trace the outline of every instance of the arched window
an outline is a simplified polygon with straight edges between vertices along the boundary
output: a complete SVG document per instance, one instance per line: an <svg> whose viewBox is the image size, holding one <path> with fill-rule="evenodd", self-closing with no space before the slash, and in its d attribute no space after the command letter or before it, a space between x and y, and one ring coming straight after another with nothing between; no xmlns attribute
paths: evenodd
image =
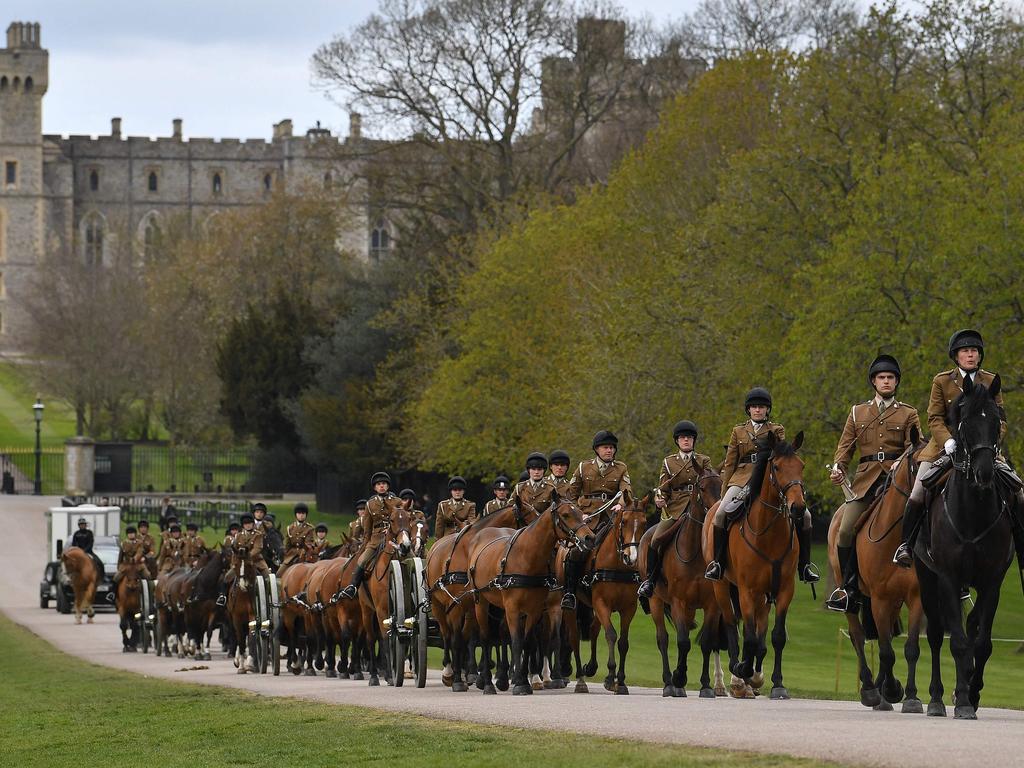
<svg viewBox="0 0 1024 768"><path fill-rule="evenodd" d="M21 84L21 80L19 76L15 76L12 81L12 88L15 92L19 91Z"/></svg>
<svg viewBox="0 0 1024 768"><path fill-rule="evenodd" d="M7 76L0 76L0 92L5 92L9 86L9 82Z"/></svg>
<svg viewBox="0 0 1024 768"><path fill-rule="evenodd" d="M32 92L34 83L31 76L25 78L24 85L24 89L26 93Z"/></svg>
<svg viewBox="0 0 1024 768"><path fill-rule="evenodd" d="M268 173L263 176L263 187L265 192L271 192L272 188L273 181L272 174Z"/></svg>
<svg viewBox="0 0 1024 768"><path fill-rule="evenodd" d="M155 213L152 213L144 219L143 238L143 254L146 261L150 261L157 256L162 237L162 231L160 227L158 218Z"/></svg>
<svg viewBox="0 0 1024 768"><path fill-rule="evenodd" d="M148 190L151 192L158 192L158 176L155 171L151 171L148 176Z"/></svg>
<svg viewBox="0 0 1024 768"><path fill-rule="evenodd" d="M378 219L374 228L371 233L370 252L371 258L380 259L391 248L391 241L389 231L386 222L382 219Z"/></svg>
<svg viewBox="0 0 1024 768"><path fill-rule="evenodd" d="M222 192L222 179L220 173L214 173L212 180L212 191L214 195L220 195Z"/></svg>
<svg viewBox="0 0 1024 768"><path fill-rule="evenodd" d="M89 176L89 187L90 191L98 191L99 187L99 176L97 170L91 170Z"/></svg>
<svg viewBox="0 0 1024 768"><path fill-rule="evenodd" d="M94 212L87 215L82 221L83 243L83 260L87 266L99 266L103 264L105 237L105 223L103 217L98 213Z"/></svg>

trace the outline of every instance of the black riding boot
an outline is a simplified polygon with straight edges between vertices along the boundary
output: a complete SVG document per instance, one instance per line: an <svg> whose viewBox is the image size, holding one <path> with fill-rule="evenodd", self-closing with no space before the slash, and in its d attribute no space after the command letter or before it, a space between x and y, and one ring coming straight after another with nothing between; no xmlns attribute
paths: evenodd
<svg viewBox="0 0 1024 768"><path fill-rule="evenodd" d="M911 498L907 502L905 509L902 528L903 540L894 554L893 563L902 568L910 568L913 564L913 546L918 532L925 508L924 502L915 500Z"/></svg>
<svg viewBox="0 0 1024 768"><path fill-rule="evenodd" d="M712 525L713 539L714 560L708 566L704 577L713 581L717 581L721 579L724 572L728 539L728 530Z"/></svg>
<svg viewBox="0 0 1024 768"><path fill-rule="evenodd" d="M577 606L576 593L579 584L580 574L582 564L568 557L567 557L564 564L565 568L565 591L561 601L561 608L567 610L575 610Z"/></svg>
<svg viewBox="0 0 1024 768"><path fill-rule="evenodd" d="M811 528L800 528L798 531L798 542L799 546L798 565L798 576L801 581L807 583L817 583L820 579L820 575L816 566L810 559L811 547Z"/></svg>
<svg viewBox="0 0 1024 768"><path fill-rule="evenodd" d="M653 546L649 548L647 560L648 570L647 578L644 581L638 588L638 597L649 598L653 596L657 583L661 576L661 567L662 555Z"/></svg>
<svg viewBox="0 0 1024 768"><path fill-rule="evenodd" d="M339 596L343 599L355 599L358 594L358 590L364 579L365 570L363 566L357 565L353 573L351 583L343 589Z"/></svg>
<svg viewBox="0 0 1024 768"><path fill-rule="evenodd" d="M858 565L854 546L845 547L837 546L837 552L841 575L841 582L826 602L826 608L834 611L855 613L859 609L860 601Z"/></svg>

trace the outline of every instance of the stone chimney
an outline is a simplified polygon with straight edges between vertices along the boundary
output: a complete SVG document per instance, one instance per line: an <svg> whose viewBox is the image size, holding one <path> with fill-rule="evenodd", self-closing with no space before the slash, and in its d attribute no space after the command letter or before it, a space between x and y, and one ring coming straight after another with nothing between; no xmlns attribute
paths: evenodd
<svg viewBox="0 0 1024 768"><path fill-rule="evenodd" d="M181 141L182 139L182 124L183 122L181 118L175 118L172 122L173 129L172 133L172 137L174 140Z"/></svg>
<svg viewBox="0 0 1024 768"><path fill-rule="evenodd" d="M361 135L362 115L357 112L350 112L349 135L349 139L356 141L361 140Z"/></svg>
<svg viewBox="0 0 1024 768"><path fill-rule="evenodd" d="M122 138L121 137L121 127L122 119L119 117L113 117L111 120L111 137L118 139Z"/></svg>
<svg viewBox="0 0 1024 768"><path fill-rule="evenodd" d="M292 138L293 125L291 119L284 119L273 126L273 140L288 138Z"/></svg>
<svg viewBox="0 0 1024 768"><path fill-rule="evenodd" d="M41 47L40 42L40 23L12 22L7 29L7 49L37 49Z"/></svg>

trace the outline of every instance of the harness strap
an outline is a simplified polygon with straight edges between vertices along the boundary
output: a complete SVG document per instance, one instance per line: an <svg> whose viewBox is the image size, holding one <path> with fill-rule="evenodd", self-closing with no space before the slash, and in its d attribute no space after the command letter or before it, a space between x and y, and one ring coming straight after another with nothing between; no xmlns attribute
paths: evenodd
<svg viewBox="0 0 1024 768"><path fill-rule="evenodd" d="M596 583L602 582L623 583L640 583L640 577L639 572L635 570L596 569L581 580L584 586L591 586Z"/></svg>

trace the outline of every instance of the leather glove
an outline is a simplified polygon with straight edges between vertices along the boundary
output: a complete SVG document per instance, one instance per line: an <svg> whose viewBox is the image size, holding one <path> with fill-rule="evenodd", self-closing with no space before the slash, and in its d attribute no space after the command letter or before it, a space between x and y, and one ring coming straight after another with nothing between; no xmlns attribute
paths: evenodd
<svg viewBox="0 0 1024 768"><path fill-rule="evenodd" d="M955 453L956 448L957 444L955 438L949 438L944 444L944 449L945 453L951 456Z"/></svg>

